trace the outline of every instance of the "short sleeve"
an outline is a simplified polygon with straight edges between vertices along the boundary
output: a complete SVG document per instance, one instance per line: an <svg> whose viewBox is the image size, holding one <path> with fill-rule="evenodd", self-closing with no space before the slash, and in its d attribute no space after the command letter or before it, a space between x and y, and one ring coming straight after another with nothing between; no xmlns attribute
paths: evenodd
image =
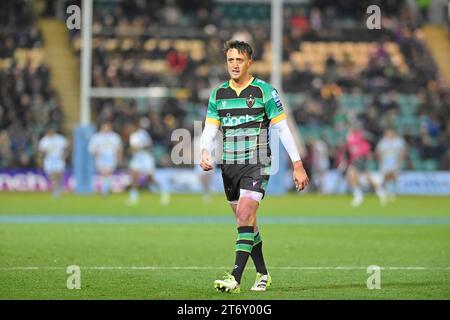
<svg viewBox="0 0 450 320"><path fill-rule="evenodd" d="M268 94L265 94L266 99L265 104L265 111L272 124L274 124L286 118L280 96L279 95L277 91L277 90L270 86Z"/></svg>
<svg viewBox="0 0 450 320"><path fill-rule="evenodd" d="M217 89L215 89L212 93L209 100L208 105L206 119L206 123L214 124L218 126L220 125L220 119L217 108L216 101L216 95Z"/></svg>
<svg viewBox="0 0 450 320"><path fill-rule="evenodd" d="M46 148L46 139L44 138L40 140L38 147L39 151L44 152Z"/></svg>

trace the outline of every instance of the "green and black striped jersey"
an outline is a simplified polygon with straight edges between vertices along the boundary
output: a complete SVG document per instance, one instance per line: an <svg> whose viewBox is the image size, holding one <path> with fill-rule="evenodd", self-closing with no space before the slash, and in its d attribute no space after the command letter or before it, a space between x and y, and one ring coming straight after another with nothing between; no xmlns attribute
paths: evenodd
<svg viewBox="0 0 450 320"><path fill-rule="evenodd" d="M241 163L251 159L261 158L261 155L270 157L270 153L268 131L270 123L275 123L286 118L280 98L276 90L265 81L252 77L246 85L240 88L234 88L231 82L228 81L220 85L213 90L209 100L206 122L220 126L223 132L223 147L222 160L226 163Z"/></svg>

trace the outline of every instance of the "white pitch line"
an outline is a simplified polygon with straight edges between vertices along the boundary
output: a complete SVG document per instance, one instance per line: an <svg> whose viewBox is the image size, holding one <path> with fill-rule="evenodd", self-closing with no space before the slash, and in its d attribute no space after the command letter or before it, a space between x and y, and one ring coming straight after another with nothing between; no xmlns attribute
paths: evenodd
<svg viewBox="0 0 450 320"><path fill-rule="evenodd" d="M80 266L80 269L89 270L226 270L230 267L197 266L84 266L86 267ZM367 270L368 267L346 266L313 266L309 267L305 266L274 266L267 268L278 270L352 270ZM380 270L406 270L415 271L413 270L422 271L450 271L450 267L418 267L414 266L394 267L380 267ZM63 270L67 267L54 266L56 267L48 266L27 266L23 267L0 267L0 271L16 271L39 270Z"/></svg>

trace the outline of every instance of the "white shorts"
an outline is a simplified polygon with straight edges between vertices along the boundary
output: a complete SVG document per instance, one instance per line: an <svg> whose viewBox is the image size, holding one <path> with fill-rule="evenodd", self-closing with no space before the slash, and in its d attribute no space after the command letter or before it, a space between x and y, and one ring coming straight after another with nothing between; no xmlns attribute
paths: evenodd
<svg viewBox="0 0 450 320"><path fill-rule="evenodd" d="M155 165L155 161L153 157L150 153L143 151L142 151L133 155L129 166L132 171L140 173L140 174L153 175L155 171L156 166Z"/></svg>
<svg viewBox="0 0 450 320"><path fill-rule="evenodd" d="M380 167L380 172L384 174L385 174L392 172L398 172L400 169L400 167L397 163L393 162L385 162L387 163L382 163Z"/></svg>
<svg viewBox="0 0 450 320"><path fill-rule="evenodd" d="M100 156L95 159L95 166L98 172L99 171L106 171L113 172L116 170L117 164L117 160L115 157L105 156Z"/></svg>
<svg viewBox="0 0 450 320"><path fill-rule="evenodd" d="M61 159L45 159L44 162L44 170L47 174L62 173L64 172L65 168L65 162Z"/></svg>

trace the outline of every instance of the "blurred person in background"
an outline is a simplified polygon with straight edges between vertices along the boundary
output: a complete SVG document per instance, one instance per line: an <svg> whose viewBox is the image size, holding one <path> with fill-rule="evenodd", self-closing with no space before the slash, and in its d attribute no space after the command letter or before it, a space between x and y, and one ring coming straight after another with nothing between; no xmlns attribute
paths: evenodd
<svg viewBox="0 0 450 320"><path fill-rule="evenodd" d="M376 146L376 154L379 165L379 169L383 178L383 184L387 192L388 200L394 200L395 198L397 178L406 155L406 144L404 139L396 133L393 128L388 128L385 132L383 137Z"/></svg>
<svg viewBox="0 0 450 320"><path fill-rule="evenodd" d="M213 171L204 171L201 167L200 165L195 164L194 167L195 172L198 177L203 189L202 192L202 199L205 204L211 202L211 184L213 176ZM193 143L194 149L194 155L200 154L200 146L201 134L200 134L196 136L195 135Z"/></svg>
<svg viewBox="0 0 450 320"><path fill-rule="evenodd" d="M46 174L50 178L53 197L55 198L59 198L63 188L63 179L69 143L67 139L62 135L56 132L55 128L51 125L47 128L45 136L39 141L38 147L40 154L40 163Z"/></svg>
<svg viewBox="0 0 450 320"><path fill-rule="evenodd" d="M149 189L154 186L161 194L161 205L168 205L169 201L169 194L161 189L161 184L155 179L154 175L156 169L155 160L151 152L153 141L146 129L148 126L146 123L146 117L135 123L135 131L130 135L129 142L133 156L129 164L131 180L131 187L127 204L134 205L139 202L139 189L140 183L139 179L142 177L146 179L146 185L148 185Z"/></svg>
<svg viewBox="0 0 450 320"><path fill-rule="evenodd" d="M100 190L103 195L110 193L112 185L111 177L116 169L118 164L122 159L123 150L122 143L120 136L112 130L112 124L106 121L101 124L100 131L96 133L92 136L88 146L89 151L94 157L95 167L100 176Z"/></svg>
<svg viewBox="0 0 450 320"><path fill-rule="evenodd" d="M311 144L312 152L312 167L311 165L312 173L312 179L314 183L315 189L321 193L325 192L324 191L324 175L327 170L329 170L330 165L329 160L329 152L327 143L321 138L313 139Z"/></svg>
<svg viewBox="0 0 450 320"><path fill-rule="evenodd" d="M346 170L346 179L353 193L352 207L358 207L364 202L364 194L362 188L362 182L366 179L371 184L377 195L382 205L386 205L386 193L380 180L379 182L374 175L369 170L369 162L371 155L371 146L367 139L364 137L364 133L359 124L355 124L351 126L346 138L344 158L339 167L345 166Z"/></svg>

